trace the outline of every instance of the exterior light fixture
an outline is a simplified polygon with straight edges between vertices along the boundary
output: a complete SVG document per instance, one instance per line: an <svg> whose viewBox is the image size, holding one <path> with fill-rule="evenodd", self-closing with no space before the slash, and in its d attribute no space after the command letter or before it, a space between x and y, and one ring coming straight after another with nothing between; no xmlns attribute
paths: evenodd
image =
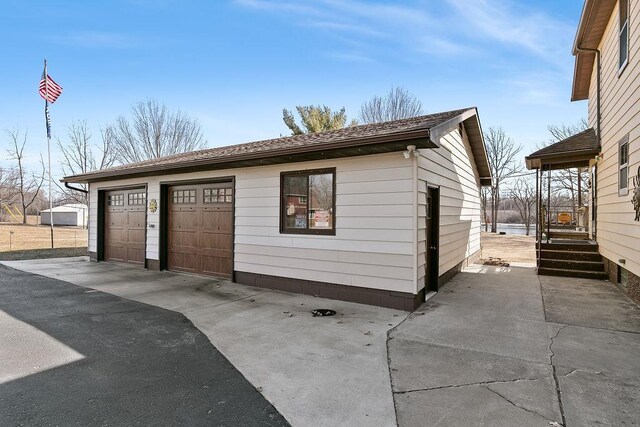
<svg viewBox="0 0 640 427"><path fill-rule="evenodd" d="M413 152L413 155L417 157L418 156L418 152L415 145L408 145L406 151L403 152L404 157L408 160Z"/></svg>

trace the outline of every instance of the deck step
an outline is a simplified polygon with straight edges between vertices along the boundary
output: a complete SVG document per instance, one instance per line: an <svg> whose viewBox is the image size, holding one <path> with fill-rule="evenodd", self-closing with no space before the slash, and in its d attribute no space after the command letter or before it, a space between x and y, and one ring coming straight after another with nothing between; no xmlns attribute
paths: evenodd
<svg viewBox="0 0 640 427"><path fill-rule="evenodd" d="M604 280L608 279L608 275L604 272L571 270L567 269L558 268L538 267L538 274L540 275L555 276L568 277L585 278L589 279Z"/></svg>
<svg viewBox="0 0 640 427"><path fill-rule="evenodd" d="M588 261L597 262L602 261L602 256L597 252L588 251L566 250L556 250L542 249L540 258L543 259L570 260L584 261Z"/></svg>
<svg viewBox="0 0 640 427"><path fill-rule="evenodd" d="M571 260L557 259L548 259L544 258L540 260L540 267L545 268L551 268L581 271L585 271L604 272L604 264L602 260L596 261Z"/></svg>
<svg viewBox="0 0 640 427"><path fill-rule="evenodd" d="M587 252L598 252L599 244L584 243L580 244L572 243L547 243L543 242L541 246L542 250L565 250ZM536 244L536 251L540 246L540 244Z"/></svg>
<svg viewBox="0 0 640 427"><path fill-rule="evenodd" d="M549 237L553 239L554 238L568 239L581 240L589 240L589 232L563 231L549 231Z"/></svg>

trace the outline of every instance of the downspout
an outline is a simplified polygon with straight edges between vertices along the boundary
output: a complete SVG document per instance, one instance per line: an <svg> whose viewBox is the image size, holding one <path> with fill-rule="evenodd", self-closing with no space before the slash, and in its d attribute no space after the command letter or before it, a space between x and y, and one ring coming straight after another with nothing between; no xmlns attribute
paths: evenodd
<svg viewBox="0 0 640 427"><path fill-rule="evenodd" d="M596 86L596 112L597 132L596 134L597 138L598 148L600 151L602 146L601 131L601 54L599 49L583 48L578 45L575 46L577 52L590 52L596 54L596 61L597 65L596 70L596 75L597 81ZM593 203L592 204L592 221L593 227L592 234L594 238L596 238L597 218L597 203ZM592 201L597 202L597 163L596 165L592 185Z"/></svg>
<svg viewBox="0 0 640 427"><path fill-rule="evenodd" d="M69 189L87 194L89 193L89 191L81 188L72 186L67 182L65 182L65 187Z"/></svg>
<svg viewBox="0 0 640 427"><path fill-rule="evenodd" d="M601 57L599 49L583 48L576 44L576 51L581 52L588 52L596 54L596 61L597 65L596 72L597 83L596 94L596 108L597 134L598 148L601 148Z"/></svg>
<svg viewBox="0 0 640 427"><path fill-rule="evenodd" d="M64 182L66 188L76 191L81 192L88 195L89 191L78 187L71 186L68 182ZM83 218L82 220L83 226L83 230L85 227L85 221L84 208L82 211ZM88 224L86 224L87 226L87 230L88 228Z"/></svg>

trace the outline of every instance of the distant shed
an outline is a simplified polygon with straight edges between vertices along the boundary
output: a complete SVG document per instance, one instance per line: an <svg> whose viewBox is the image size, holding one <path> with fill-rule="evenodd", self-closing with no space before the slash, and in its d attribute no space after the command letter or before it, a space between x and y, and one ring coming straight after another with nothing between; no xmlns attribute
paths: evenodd
<svg viewBox="0 0 640 427"><path fill-rule="evenodd" d="M86 227L88 219L88 207L83 204L68 204L53 208L53 224L63 226L75 226ZM51 218L50 209L41 211L41 224L46 225L51 225Z"/></svg>

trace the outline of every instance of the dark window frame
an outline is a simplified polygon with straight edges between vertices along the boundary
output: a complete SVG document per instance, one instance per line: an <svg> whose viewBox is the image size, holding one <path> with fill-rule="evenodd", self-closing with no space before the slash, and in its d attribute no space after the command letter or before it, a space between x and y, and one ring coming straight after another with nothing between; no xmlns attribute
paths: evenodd
<svg viewBox="0 0 640 427"><path fill-rule="evenodd" d="M629 191L629 183L628 185L629 177L629 136L627 133L618 143L618 196L624 196L628 195ZM626 177L625 181L622 179L623 170L625 171ZM624 159L623 158L623 149L626 155L626 159ZM626 160L626 162L622 161Z"/></svg>
<svg viewBox="0 0 640 427"><path fill-rule="evenodd" d="M294 171L281 172L280 177L280 203L279 210L280 234L324 235L336 236L336 168L325 168L323 169L317 169ZM332 229L313 229L309 228L309 203L310 198L308 181L307 182L307 228L303 229L286 228L285 225L287 202L284 192L285 185L285 178L288 176L306 176L308 180L311 175L332 174L332 209L331 211Z"/></svg>

